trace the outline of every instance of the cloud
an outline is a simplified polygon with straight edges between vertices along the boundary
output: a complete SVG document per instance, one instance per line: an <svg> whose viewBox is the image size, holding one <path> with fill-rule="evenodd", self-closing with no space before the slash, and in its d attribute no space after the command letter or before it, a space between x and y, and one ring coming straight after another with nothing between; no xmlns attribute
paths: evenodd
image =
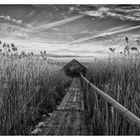
<svg viewBox="0 0 140 140"><path fill-rule="evenodd" d="M94 39L99 37L103 37L112 35L125 32L128 31L134 30L135 29L139 29L140 27L140 25L136 26L134 26L123 29L118 30L110 31L107 32L107 31L103 33L100 33L100 34L89 37L82 38L77 40L75 40L71 42L66 44L67 45L74 44L75 43L79 43L90 40L90 39Z"/></svg>
<svg viewBox="0 0 140 140"><path fill-rule="evenodd" d="M29 17L30 17L34 15L35 13L35 11L33 10L26 16Z"/></svg>
<svg viewBox="0 0 140 140"><path fill-rule="evenodd" d="M106 50L111 46L117 48L119 46L120 48L124 47L125 41L124 42L125 31L127 36L130 33L126 31L134 30L134 31L138 32L136 29L140 28L140 26L132 26L134 25L132 21L140 21L140 10L134 9L136 8L130 9L124 9L120 7L118 9L114 7L108 6L102 6L95 8L82 9L79 9L78 12L80 11L81 15L78 15L74 12L76 16L69 17L63 11L64 16L68 17L64 19L64 17L59 18L59 21L48 23L52 21L50 17L48 17L44 14L37 12L32 11L28 12L28 20L23 18L23 21L12 18L9 16L5 16L1 15L0 18L6 19L7 21L11 21L18 24L13 25L8 22L3 27L0 22L1 29L8 33L2 38L8 38L15 39L15 41L19 41L18 44L21 50L23 49L27 50L32 49L38 52L41 50L45 50L63 55L79 55L83 56L96 55L107 54ZM73 7L70 7L69 11L76 11ZM21 24L25 25L24 20L29 23L24 26L20 26ZM71 25L67 27L67 23L72 23L70 22L75 22ZM62 27L65 25L66 30L62 30L61 25ZM129 20L126 22L120 22L120 20ZM119 19L117 23L113 18ZM47 14L50 14L45 10L43 11ZM131 32L131 33L134 38L134 32ZM69 43L68 40L75 40ZM81 18L87 15L89 16L85 18ZM98 21L97 17L102 19ZM2 32L0 31L1 36L3 36ZM73 21L78 20L78 23ZM80 42L89 41L84 43ZM39 16L35 14L41 14ZM95 22L91 20L93 18ZM52 30L46 30L50 28ZM72 15L74 14L69 14L69 16ZM53 18L53 13L51 17ZM76 43L81 43L77 45ZM69 44L74 44L76 45L71 45ZM58 20L56 18L53 19ZM128 25L125 24L128 23Z"/></svg>
<svg viewBox="0 0 140 140"><path fill-rule="evenodd" d="M140 21L140 8L138 6L132 5L133 6L120 7L116 7L110 8L110 10L106 12L107 17L108 16L111 16L115 18L118 18L122 20L127 20L136 21Z"/></svg>
<svg viewBox="0 0 140 140"><path fill-rule="evenodd" d="M140 10L138 6L133 6L135 5L131 6L128 6L120 8L122 7L116 7L112 8L116 11L121 12L128 14L127 13L140 12Z"/></svg>
<svg viewBox="0 0 140 140"><path fill-rule="evenodd" d="M10 21L17 24L26 26L27 27L32 27L32 25L30 24L26 24L22 22L24 21L20 20L19 20L12 18L9 16L0 15L0 18L4 19L8 21ZM18 26L17 27L18 29ZM23 29L22 28L22 30L23 30ZM31 33L31 30L30 31Z"/></svg>
<svg viewBox="0 0 140 140"><path fill-rule="evenodd" d="M109 10L109 8L105 7L101 7L96 10L89 11L81 12L83 14L95 17L104 18L104 14L108 12Z"/></svg>
<svg viewBox="0 0 140 140"><path fill-rule="evenodd" d="M29 29L21 27L15 25L11 25L7 23L0 23L1 30L2 29L8 29L8 27L12 29L20 30L23 31L28 32L32 32L32 30L28 28Z"/></svg>
<svg viewBox="0 0 140 140"><path fill-rule="evenodd" d="M111 17L120 19L121 20L127 20L136 21L140 21L140 16L138 17L134 16L134 14L132 15L126 15L120 14L113 12L107 12L106 15Z"/></svg>
<svg viewBox="0 0 140 140"><path fill-rule="evenodd" d="M121 25L123 26L119 26L108 29L105 31L103 32L105 32L108 31L106 32L113 31L123 29L127 27L127 25Z"/></svg>
<svg viewBox="0 0 140 140"><path fill-rule="evenodd" d="M78 19L84 17L84 15L77 15L79 16L74 16L66 19L55 22L47 24L42 25L38 27L34 28L34 30L39 31L45 30L48 29L62 25L70 22Z"/></svg>
<svg viewBox="0 0 140 140"><path fill-rule="evenodd" d="M74 11L75 9L75 7L74 6L70 6L69 9L70 11Z"/></svg>
<svg viewBox="0 0 140 140"><path fill-rule="evenodd" d="M102 7L98 7L97 10L93 10L82 12L80 12L86 15L100 18L104 18L108 16L109 17L117 18L121 20L127 20L136 21L140 21L140 11L139 7L135 6L135 7L128 6L125 8L118 7L120 8L113 6L114 7L106 6L107 7L103 6Z"/></svg>
<svg viewBox="0 0 140 140"><path fill-rule="evenodd" d="M103 18L104 17L103 12L97 11L93 10L95 11L91 11L81 12L80 13L84 14L95 17Z"/></svg>
<svg viewBox="0 0 140 140"><path fill-rule="evenodd" d="M22 21L23 20L18 20L14 19L9 16L7 16L1 15L0 18L2 18L6 20L11 21L18 24L23 24Z"/></svg>
<svg viewBox="0 0 140 140"><path fill-rule="evenodd" d="M0 36L1 38L5 37L14 38L18 40L22 40L20 39L26 40L24 39L29 40L31 38L35 38L35 36L33 32L30 28L22 27L21 27L17 25L12 25L8 23L0 23Z"/></svg>

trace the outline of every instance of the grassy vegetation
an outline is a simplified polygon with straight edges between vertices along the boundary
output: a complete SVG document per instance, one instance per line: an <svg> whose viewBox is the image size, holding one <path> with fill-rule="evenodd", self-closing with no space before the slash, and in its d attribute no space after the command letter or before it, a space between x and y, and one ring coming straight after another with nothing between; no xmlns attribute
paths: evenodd
<svg viewBox="0 0 140 140"><path fill-rule="evenodd" d="M139 57L125 57L121 56L123 57L116 57L105 59L96 59L93 64L89 66L87 74L87 78L95 85L102 90L112 97L140 118L140 64ZM112 109L111 117L108 118L107 115L108 110L107 105L105 100L103 99L98 95L94 94L95 93L91 88L87 87L86 89L86 93L88 92L90 93L87 98L89 113L87 116L92 130L92 134L99 135L135 135L140 134L140 129L135 126L134 126L124 119L117 111Z"/></svg>
<svg viewBox="0 0 140 140"><path fill-rule="evenodd" d="M54 110L55 110L56 106L60 104L61 100L65 94L65 89L69 86L71 81L59 70L60 66L56 64L50 62L46 59L35 58L34 56L20 58L12 56L0 56L0 122L0 135L28 135L37 123L38 122L43 119L43 114L47 115ZM107 59L95 59L93 63L88 65L87 77L92 83L112 97L121 104L127 108L136 115L140 118L140 64L139 57L117 57L111 57ZM88 111L87 116L87 122L92 130L91 133L93 135L140 135L140 129L135 126L131 124L120 115L117 111L112 109L111 116L108 116L108 107L106 101L96 94L94 92L90 87L86 87L86 92L87 98Z"/></svg>
<svg viewBox="0 0 140 140"><path fill-rule="evenodd" d="M33 57L29 57L17 58L13 57L1 56L0 59L0 115L0 135L28 135L34 126L39 120L43 119L41 115L48 115L48 113L52 112L60 102L65 93L65 88L67 87L66 83L67 79L64 74L59 72L59 66L50 64L47 60L37 59Z"/></svg>

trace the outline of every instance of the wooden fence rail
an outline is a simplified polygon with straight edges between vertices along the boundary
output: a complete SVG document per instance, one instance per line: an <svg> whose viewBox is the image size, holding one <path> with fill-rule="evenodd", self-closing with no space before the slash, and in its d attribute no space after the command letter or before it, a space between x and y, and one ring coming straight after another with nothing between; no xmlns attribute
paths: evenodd
<svg viewBox="0 0 140 140"><path fill-rule="evenodd" d="M139 127L140 129L140 119L126 108L120 104L115 100L104 92L95 86L86 78L81 74L82 81L86 82L88 85L89 86L98 94L105 99L105 100L108 104L108 106L106 107L110 108L111 106L115 109L125 118L131 123L134 125Z"/></svg>
<svg viewBox="0 0 140 140"><path fill-rule="evenodd" d="M61 103L52 114L49 119L46 120L44 130L43 128L42 135L109 135L136 134L140 134L140 119L126 108L104 92L95 86L86 78L84 76L86 73L86 68L80 64L80 63L75 60L73 60L63 68L66 74L67 75L73 78L72 84L66 94ZM93 94L91 93L94 92Z"/></svg>

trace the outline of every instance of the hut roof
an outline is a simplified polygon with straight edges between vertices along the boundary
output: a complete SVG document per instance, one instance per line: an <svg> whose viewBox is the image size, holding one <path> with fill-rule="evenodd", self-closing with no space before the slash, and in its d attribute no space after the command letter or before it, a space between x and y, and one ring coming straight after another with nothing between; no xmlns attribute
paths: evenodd
<svg viewBox="0 0 140 140"><path fill-rule="evenodd" d="M76 60L74 59L71 61L62 68L63 69L65 69L71 66L79 66L83 69L85 70L88 69Z"/></svg>

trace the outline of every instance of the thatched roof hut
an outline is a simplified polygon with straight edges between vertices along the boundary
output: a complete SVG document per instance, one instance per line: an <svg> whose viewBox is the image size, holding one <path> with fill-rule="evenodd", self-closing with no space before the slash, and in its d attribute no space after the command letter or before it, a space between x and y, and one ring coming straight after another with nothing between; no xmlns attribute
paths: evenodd
<svg viewBox="0 0 140 140"><path fill-rule="evenodd" d="M87 68L85 67L76 60L74 59L71 61L66 65L62 68L64 70L65 74L71 77L79 77L80 75L80 73L84 75L86 74Z"/></svg>

